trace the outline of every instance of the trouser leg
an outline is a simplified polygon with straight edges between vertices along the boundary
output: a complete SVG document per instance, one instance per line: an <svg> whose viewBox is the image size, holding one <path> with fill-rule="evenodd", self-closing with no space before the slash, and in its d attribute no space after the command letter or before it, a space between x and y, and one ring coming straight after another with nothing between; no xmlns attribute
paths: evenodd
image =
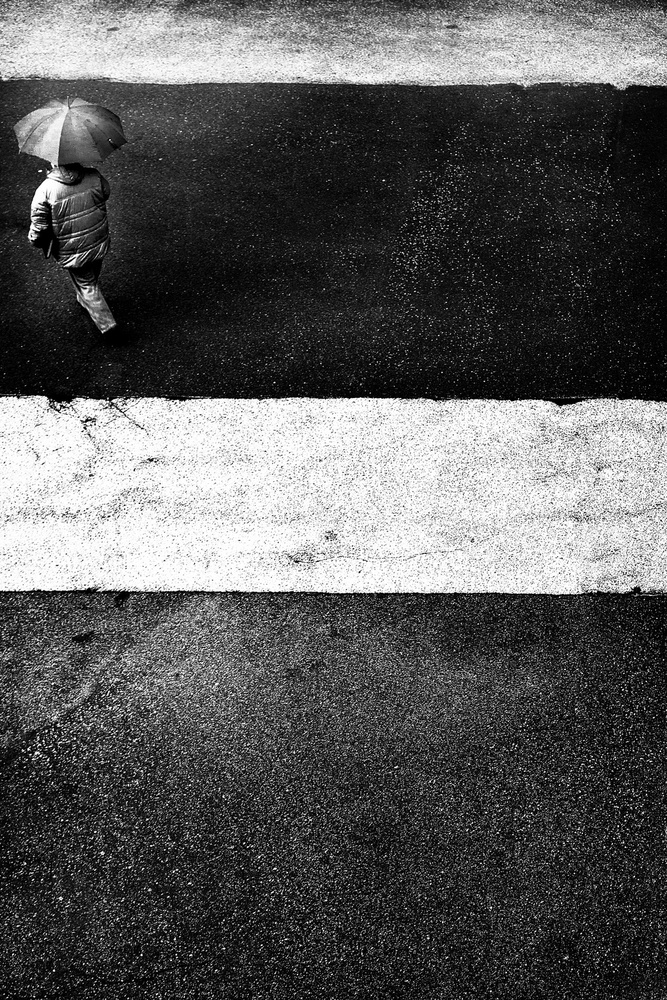
<svg viewBox="0 0 667 1000"><path fill-rule="evenodd" d="M102 265L102 261L98 261L90 265L80 268L70 268L66 269L74 286L78 303L84 307L99 330L103 333L115 326L116 322L102 293L99 281Z"/></svg>

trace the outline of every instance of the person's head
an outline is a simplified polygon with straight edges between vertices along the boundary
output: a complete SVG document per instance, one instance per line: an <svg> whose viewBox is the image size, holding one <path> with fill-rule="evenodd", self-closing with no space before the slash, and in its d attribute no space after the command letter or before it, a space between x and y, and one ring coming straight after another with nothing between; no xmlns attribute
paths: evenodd
<svg viewBox="0 0 667 1000"><path fill-rule="evenodd" d="M71 171L75 172L82 169L82 165L78 162L63 164L53 163L52 161L51 166L53 170L59 167L63 168L64 170Z"/></svg>

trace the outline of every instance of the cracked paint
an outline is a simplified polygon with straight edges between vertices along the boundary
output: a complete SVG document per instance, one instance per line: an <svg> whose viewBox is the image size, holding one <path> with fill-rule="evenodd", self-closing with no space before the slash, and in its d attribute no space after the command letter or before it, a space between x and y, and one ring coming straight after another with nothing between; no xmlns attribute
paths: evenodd
<svg viewBox="0 0 667 1000"><path fill-rule="evenodd" d="M367 399L205 400L125 399L112 401L81 399L55 406L41 396L0 400L4 474L0 497L3 524L0 576L2 589L389 591L552 593L664 591L667 493L666 403L591 399L565 408L543 401L447 401Z"/></svg>

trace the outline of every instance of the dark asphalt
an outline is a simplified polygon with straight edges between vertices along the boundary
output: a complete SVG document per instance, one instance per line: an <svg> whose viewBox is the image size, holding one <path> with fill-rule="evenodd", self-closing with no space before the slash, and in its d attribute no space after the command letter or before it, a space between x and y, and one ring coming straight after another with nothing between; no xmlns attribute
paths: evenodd
<svg viewBox="0 0 667 1000"><path fill-rule="evenodd" d="M661 334L665 319L667 93L664 89L550 85L527 89L511 86L449 88L259 85L144 86L96 82L33 81L1 83L3 141L0 155L3 178L0 218L4 251L0 393L103 396L358 396L539 398L593 396L666 397ZM41 162L17 155L11 124L49 97L69 94L101 102L119 113L130 137L144 136L107 161L113 246L104 274L104 290L126 333L118 342L105 346L75 305L66 276L27 245L28 210Z"/></svg>
<svg viewBox="0 0 667 1000"><path fill-rule="evenodd" d="M81 594L4 594L0 600L4 755L0 772L0 928L4 997L58 1000L252 998L492 1000L656 1000L664 995L666 955L665 600L636 597L527 597Z"/></svg>

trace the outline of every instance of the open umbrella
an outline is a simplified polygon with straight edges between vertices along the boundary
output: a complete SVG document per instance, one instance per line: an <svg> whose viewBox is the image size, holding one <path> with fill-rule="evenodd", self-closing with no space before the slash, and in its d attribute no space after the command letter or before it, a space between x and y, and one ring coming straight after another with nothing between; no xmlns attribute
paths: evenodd
<svg viewBox="0 0 667 1000"><path fill-rule="evenodd" d="M39 157L53 163L63 164L77 162L88 164L102 161L115 150L127 142L118 116L101 106L89 103L81 99L68 97L65 101L53 98L46 105L27 115L14 126L20 152Z"/></svg>

